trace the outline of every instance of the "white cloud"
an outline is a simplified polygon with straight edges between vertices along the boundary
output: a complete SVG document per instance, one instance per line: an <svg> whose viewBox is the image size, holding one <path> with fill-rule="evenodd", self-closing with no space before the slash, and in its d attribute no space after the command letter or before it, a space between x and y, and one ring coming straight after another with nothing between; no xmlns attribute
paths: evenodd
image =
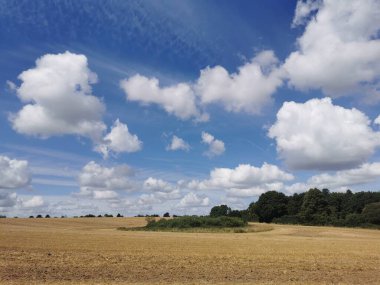
<svg viewBox="0 0 380 285"><path fill-rule="evenodd" d="M259 53L250 61L239 67L237 73L229 73L223 66L208 67L202 70L198 79L194 84L182 83L167 87L160 87L158 78L148 78L138 74L120 82L120 86L124 90L129 101L137 101L144 105L156 104L163 108L167 113L172 114L183 120L194 118L195 121L201 122L208 121L209 117L207 113L202 113L201 109L210 104L221 104L228 112L245 112L251 114L260 114L263 108L272 103L272 94L283 84L284 71L279 66L279 62L272 50L266 50Z"/></svg>
<svg viewBox="0 0 380 285"><path fill-rule="evenodd" d="M28 162L24 160L14 160L9 158L5 156L0 156L0 188L7 189L14 189L24 187L29 184L31 180L31 176L30 171L28 167Z"/></svg>
<svg viewBox="0 0 380 285"><path fill-rule="evenodd" d="M98 164L92 161L83 167L78 179L80 187L80 191L77 195L88 196L94 196L92 197L97 198L108 196L112 196L111 192L119 190L131 190L133 187L133 182L130 178L133 174L132 169L128 166L124 164L111 167L104 167ZM103 191L106 193L102 195L98 191Z"/></svg>
<svg viewBox="0 0 380 285"><path fill-rule="evenodd" d="M109 190L105 190L101 191L95 190L93 193L94 199L114 199L118 197L118 195L115 191Z"/></svg>
<svg viewBox="0 0 380 285"><path fill-rule="evenodd" d="M142 105L156 104L163 108L166 112L184 120L193 118L197 121L207 121L209 117L205 114L202 114L196 105L196 98L191 86L185 83L180 83L174 86L164 87L159 87L159 80L156 78L148 78L138 74L128 79L125 79L120 82L120 86L126 93L127 100L140 102Z"/></svg>
<svg viewBox="0 0 380 285"><path fill-rule="evenodd" d="M380 116L378 116L374 121L375 124L380 125Z"/></svg>
<svg viewBox="0 0 380 285"><path fill-rule="evenodd" d="M282 71L277 67L278 61L273 52L268 50L260 53L252 59L252 61L245 64L239 68L238 73L229 74L227 70L221 66L216 66L212 68L207 68L202 71L195 88L201 100L201 104L205 105L213 103L221 103L227 111L234 112L245 112L251 114L259 114L263 108L272 102L271 96L282 84Z"/></svg>
<svg viewBox="0 0 380 285"><path fill-rule="evenodd" d="M21 206L25 208L35 208L43 206L45 204L43 198L40 196L34 196L28 200L23 201L21 202Z"/></svg>
<svg viewBox="0 0 380 285"><path fill-rule="evenodd" d="M102 120L102 116L105 110L104 104L96 97L92 95L91 84L97 83L97 76L88 68L86 56L67 52L60 54L47 54L38 59L35 67L21 73L18 78L23 82L17 89L17 95L25 105L19 112L11 115L10 119L13 129L22 134L37 136L44 138L57 135L73 134L88 137L94 140L100 139L106 127Z"/></svg>
<svg viewBox="0 0 380 285"><path fill-rule="evenodd" d="M105 136L102 143L98 145L95 149L99 152L101 152L106 159L110 152L119 153L126 152L130 153L131 152L136 152L142 149L142 142L138 139L137 135L131 134L128 129L128 125L121 123L118 118L112 127L110 132Z"/></svg>
<svg viewBox="0 0 380 285"><path fill-rule="evenodd" d="M149 177L144 181L143 186L144 189L150 191L157 191L168 192L173 190L175 188L171 184L161 179L157 179L152 177Z"/></svg>
<svg viewBox="0 0 380 285"><path fill-rule="evenodd" d="M214 138L214 136L206 132L202 132L202 143L209 145L209 148L204 154L209 157L219 156L225 152L225 149L224 142L220 140Z"/></svg>
<svg viewBox="0 0 380 285"><path fill-rule="evenodd" d="M264 163L261 167L257 167L246 164L242 164L233 169L229 168L216 168L211 171L209 179L201 181L193 180L186 185L189 189L206 190L225 190L229 196L241 197L256 196L264 192L271 190L280 190L283 186L282 182L294 180L294 176L280 169L274 165Z"/></svg>
<svg viewBox="0 0 380 285"><path fill-rule="evenodd" d="M154 193L143 196L143 197L147 198L147 197L156 203L161 203L168 200L175 200L181 198L181 192L177 186L170 183L161 179L157 179L152 177L147 178L143 183L143 190L148 191Z"/></svg>
<svg viewBox="0 0 380 285"><path fill-rule="evenodd" d="M356 109L346 109L339 106L333 105L330 98L314 99L310 100L305 103L285 102L277 114L277 120L274 125L270 128L268 136L276 140L278 154L284 159L288 166L294 169L305 169L328 170L348 169L359 165L365 162L374 152L376 147L380 145L380 133L373 131L370 126L370 121L366 115Z"/></svg>
<svg viewBox="0 0 380 285"><path fill-rule="evenodd" d="M200 196L191 192L190 192L181 199L178 205L179 208L186 208L201 207L205 207L209 206L209 202L210 202L208 197Z"/></svg>
<svg viewBox="0 0 380 285"><path fill-rule="evenodd" d="M291 53L285 62L284 69L288 73L290 85L300 90L321 89L324 93L334 97L349 94L366 91L370 94L378 94L380 67L380 42L379 38L380 22L380 2L375 0L354 0L350 1L340 0L325 0L320 6L316 16L311 18L307 24L303 35L297 40L298 50ZM316 9L318 4L309 0L303 4L298 2L293 24L302 24L306 17L311 11Z"/></svg>
<svg viewBox="0 0 380 285"><path fill-rule="evenodd" d="M180 150L189 151L190 147L190 145L181 138L177 137L178 136L173 135L171 143L167 146L166 150L177 151L175 150Z"/></svg>
<svg viewBox="0 0 380 285"><path fill-rule="evenodd" d="M308 19L307 19L313 11L315 11L320 8L322 2L319 0L309 0L305 1L299 0L297 3L296 8L295 15L293 19L292 26L293 27L306 24Z"/></svg>
<svg viewBox="0 0 380 285"><path fill-rule="evenodd" d="M317 175L313 176L308 180L307 184L313 187L335 189L343 187L346 188L350 186L357 185L365 184L376 181L380 178L380 163L373 163L371 164L367 163L362 165L358 168L340 171L333 174L324 173Z"/></svg>

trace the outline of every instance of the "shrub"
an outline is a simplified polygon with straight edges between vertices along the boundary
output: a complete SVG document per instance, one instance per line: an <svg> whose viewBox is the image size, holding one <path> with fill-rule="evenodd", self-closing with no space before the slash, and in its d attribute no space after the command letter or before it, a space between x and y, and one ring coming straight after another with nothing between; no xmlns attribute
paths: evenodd
<svg viewBox="0 0 380 285"><path fill-rule="evenodd" d="M42 215L40 214L35 217L37 218L42 218Z"/></svg>
<svg viewBox="0 0 380 285"><path fill-rule="evenodd" d="M175 218L170 220L162 219L158 221L153 221L155 220L148 221L146 228L151 229L166 229L164 228L171 229L176 228L180 229L193 228L218 228L231 227L235 228L240 227L244 227L248 223L240 218L234 217L209 217L185 216L183 217Z"/></svg>
<svg viewBox="0 0 380 285"><path fill-rule="evenodd" d="M170 216L169 212L165 212L167 213L164 213L163 217L170 217Z"/></svg>

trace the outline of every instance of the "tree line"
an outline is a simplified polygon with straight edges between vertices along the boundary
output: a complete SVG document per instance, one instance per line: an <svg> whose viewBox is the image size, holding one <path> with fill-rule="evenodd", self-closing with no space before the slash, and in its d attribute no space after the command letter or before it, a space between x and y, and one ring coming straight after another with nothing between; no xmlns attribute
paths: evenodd
<svg viewBox="0 0 380 285"><path fill-rule="evenodd" d="M358 192L354 193L348 189L345 193L330 192L328 189L321 190L314 188L306 192L289 196L277 191L269 191L262 194L256 202L252 202L246 210L232 210L226 205L222 205L213 207L210 212L210 216L214 217L223 216L239 217L248 221L254 221L270 223L296 224L309 225L326 225L356 227L376 227L380 225L380 192Z"/></svg>

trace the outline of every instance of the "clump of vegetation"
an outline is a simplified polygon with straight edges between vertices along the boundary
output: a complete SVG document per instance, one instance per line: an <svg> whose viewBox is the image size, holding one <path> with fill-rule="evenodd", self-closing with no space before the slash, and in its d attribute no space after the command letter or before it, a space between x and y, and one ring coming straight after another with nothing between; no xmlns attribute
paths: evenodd
<svg viewBox="0 0 380 285"><path fill-rule="evenodd" d="M200 216L202 217L194 216L185 216L182 217L171 219L150 220L146 226L147 229L171 229L175 228L179 229L200 228L236 228L243 227L247 226L247 222L239 218L233 217L216 217Z"/></svg>

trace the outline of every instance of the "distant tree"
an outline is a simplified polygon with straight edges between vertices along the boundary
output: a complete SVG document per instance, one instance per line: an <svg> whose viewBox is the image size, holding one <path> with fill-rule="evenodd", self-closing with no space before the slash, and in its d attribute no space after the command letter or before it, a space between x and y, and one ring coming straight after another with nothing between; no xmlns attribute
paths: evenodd
<svg viewBox="0 0 380 285"><path fill-rule="evenodd" d="M113 215L111 214L104 214L104 217L113 217Z"/></svg>
<svg viewBox="0 0 380 285"><path fill-rule="evenodd" d="M268 191L268 192L261 194L257 202L255 203L254 208L255 213L258 215L260 222L271 222L275 218L277 218L287 214L287 197L282 193L275 191Z"/></svg>
<svg viewBox="0 0 380 285"><path fill-rule="evenodd" d="M295 215L299 214L303 201L304 195L304 193L298 194L296 193L289 197L288 198L287 211L289 215Z"/></svg>
<svg viewBox="0 0 380 285"><path fill-rule="evenodd" d="M103 216L100 214L96 217L101 218Z"/></svg>
<svg viewBox="0 0 380 285"><path fill-rule="evenodd" d="M6 218L6 215L0 215L0 218Z"/></svg>
<svg viewBox="0 0 380 285"><path fill-rule="evenodd" d="M300 215L306 222L311 222L316 219L320 220L321 215L322 216L328 216L329 213L328 208L328 202L327 202L325 194L323 192L316 188L312 189L311 189L305 194L301 208ZM319 217L316 216L318 215Z"/></svg>
<svg viewBox="0 0 380 285"><path fill-rule="evenodd" d="M61 218L66 218L66 216L62 215Z"/></svg>
<svg viewBox="0 0 380 285"><path fill-rule="evenodd" d="M247 221L255 221L255 222L259 221L259 217L258 216L255 212L255 204L253 201L248 207L246 211L247 219Z"/></svg>
<svg viewBox="0 0 380 285"><path fill-rule="evenodd" d="M35 217L37 218L42 218L42 215L40 214Z"/></svg>
<svg viewBox="0 0 380 285"><path fill-rule="evenodd" d="M117 217L123 217L123 214L122 216L119 212L117 215Z"/></svg>
<svg viewBox="0 0 380 285"><path fill-rule="evenodd" d="M231 210L227 205L222 205L218 206L215 206L211 209L210 214L211 217L215 217L228 216L230 214Z"/></svg>
<svg viewBox="0 0 380 285"><path fill-rule="evenodd" d="M32 215L30 216L28 217L30 218L34 218L34 216Z"/></svg>
<svg viewBox="0 0 380 285"><path fill-rule="evenodd" d="M362 215L366 222L374 224L380 225L380 202L375 202L377 203L371 203L367 204L363 210Z"/></svg>
<svg viewBox="0 0 380 285"><path fill-rule="evenodd" d="M50 218L50 215L47 214L45 217L46 218Z"/></svg>
<svg viewBox="0 0 380 285"><path fill-rule="evenodd" d="M167 213L164 213L163 217L170 217L170 216L169 212L165 212Z"/></svg>

